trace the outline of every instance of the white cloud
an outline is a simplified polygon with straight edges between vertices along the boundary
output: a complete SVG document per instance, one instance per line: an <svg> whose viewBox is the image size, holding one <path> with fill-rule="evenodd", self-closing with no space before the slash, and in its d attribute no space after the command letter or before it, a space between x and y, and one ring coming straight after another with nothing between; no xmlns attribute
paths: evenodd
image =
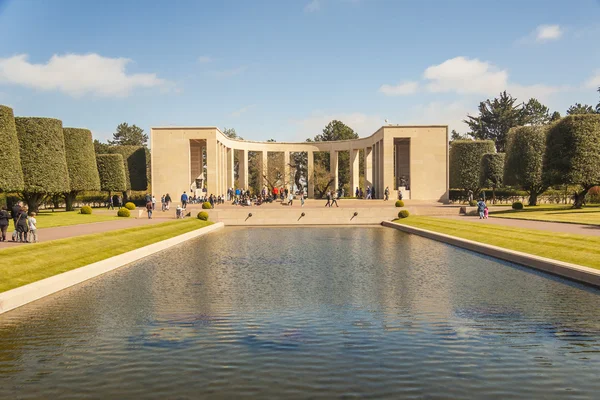
<svg viewBox="0 0 600 400"><path fill-rule="evenodd" d="M214 60L211 56L203 55L205 56L200 56L197 58L197 62L201 64L205 64L214 61Z"/></svg>
<svg viewBox="0 0 600 400"><path fill-rule="evenodd" d="M127 74L125 68L132 60L125 58L108 58L93 53L84 55L68 54L62 56L54 54L46 64L35 64L28 62L28 56L24 54L18 55L8 58L0 58L0 83L17 85L44 90L57 90L78 97L88 93L100 96L127 96L134 89L140 87L148 88L163 85L167 82L157 77L155 73L147 73Z"/></svg>
<svg viewBox="0 0 600 400"><path fill-rule="evenodd" d="M256 107L256 104L252 104L243 107L238 110L235 111L230 114L231 117L235 117L235 118L239 117L243 114Z"/></svg>
<svg viewBox="0 0 600 400"><path fill-rule="evenodd" d="M320 9L321 3L320 5L320 0L313 0L305 6L304 9L305 12L309 12L310 13L319 11Z"/></svg>
<svg viewBox="0 0 600 400"><path fill-rule="evenodd" d="M212 75L217 78L226 78L238 75L246 71L247 67L248 66L240 66L240 67L229 69L214 71L212 71Z"/></svg>
<svg viewBox="0 0 600 400"><path fill-rule="evenodd" d="M531 98L535 98L542 102L546 101L554 94L571 90L571 86L551 86L540 84L529 85L509 84L506 89L506 92L517 98L519 102L525 102Z"/></svg>
<svg viewBox="0 0 600 400"><path fill-rule="evenodd" d="M391 96L396 96L412 94L416 93L419 87L418 82L413 81L409 82L404 82L394 86L392 85L385 84L380 87L378 91L386 95Z"/></svg>
<svg viewBox="0 0 600 400"><path fill-rule="evenodd" d="M536 28L536 41L541 42L559 39L563 33L559 25L541 25Z"/></svg>
<svg viewBox="0 0 600 400"><path fill-rule="evenodd" d="M600 70L597 70L594 76L593 76L585 82L585 86L586 88L590 88L597 89L599 86L600 88Z"/></svg>
<svg viewBox="0 0 600 400"><path fill-rule="evenodd" d="M371 115L357 112L355 113L315 113L310 116L300 120L293 120L291 121L296 127L294 138L301 141L311 138L321 133L324 127L333 120L339 120L350 127L362 137L368 136L372 134L384 124L384 118L377 115Z"/></svg>
<svg viewBox="0 0 600 400"><path fill-rule="evenodd" d="M507 87L508 73L504 70L499 70L491 64L487 62L483 62L477 59L470 59L463 57L456 57L445 61L441 64L428 67L424 73L424 78L431 82L427 85L429 91L434 92L446 92L453 91L463 94L473 93L482 94L487 94L498 93Z"/></svg>

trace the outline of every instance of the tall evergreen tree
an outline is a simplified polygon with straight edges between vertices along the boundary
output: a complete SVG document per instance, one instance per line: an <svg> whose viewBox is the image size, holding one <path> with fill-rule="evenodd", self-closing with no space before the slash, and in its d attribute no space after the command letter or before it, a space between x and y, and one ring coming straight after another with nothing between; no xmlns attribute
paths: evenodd
<svg viewBox="0 0 600 400"><path fill-rule="evenodd" d="M523 103L522 109L523 113L523 122L530 125L544 125L549 123L551 119L548 107L542 104L535 98L531 98L527 103Z"/></svg>
<svg viewBox="0 0 600 400"><path fill-rule="evenodd" d="M567 111L567 115L576 115L589 114L593 114L596 112L595 111L592 106L586 104L584 105L577 103L571 106L570 106L568 110Z"/></svg>
<svg viewBox="0 0 600 400"><path fill-rule="evenodd" d="M136 124L130 126L125 122L118 125L115 133L113 133L113 140L109 140L108 143L111 145L117 145L140 146L147 146L148 140L148 135L144 134L143 129L135 125Z"/></svg>

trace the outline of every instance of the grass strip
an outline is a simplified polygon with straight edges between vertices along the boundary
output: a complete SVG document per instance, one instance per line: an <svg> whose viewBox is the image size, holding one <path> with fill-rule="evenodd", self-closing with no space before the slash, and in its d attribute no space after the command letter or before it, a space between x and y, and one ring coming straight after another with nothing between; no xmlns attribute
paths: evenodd
<svg viewBox="0 0 600 400"><path fill-rule="evenodd" d="M588 206L582 209L573 209L569 206L562 206L549 207L545 206L527 207L522 210L514 210L492 211L489 215L496 218L503 218L541 221L550 222L555 222L570 223L590 225L600 225L600 208L596 205L592 206Z"/></svg>
<svg viewBox="0 0 600 400"><path fill-rule="evenodd" d="M0 293L5 291L90 264L105 259L207 226L213 223L192 218L162 223L74 237L39 243L22 245L17 247L0 250Z"/></svg>
<svg viewBox="0 0 600 400"><path fill-rule="evenodd" d="M562 261L600 269L600 237L518 228L472 222L465 222L449 219L420 216L412 216L408 218L393 221L405 225L441 233L517 251Z"/></svg>
<svg viewBox="0 0 600 400"><path fill-rule="evenodd" d="M111 215L103 214L80 214L79 211L59 211L53 212L44 210L36 215L37 227L38 229L49 228L82 224L111 221L124 218L117 217L115 210ZM13 231L12 219L9 224L9 232Z"/></svg>

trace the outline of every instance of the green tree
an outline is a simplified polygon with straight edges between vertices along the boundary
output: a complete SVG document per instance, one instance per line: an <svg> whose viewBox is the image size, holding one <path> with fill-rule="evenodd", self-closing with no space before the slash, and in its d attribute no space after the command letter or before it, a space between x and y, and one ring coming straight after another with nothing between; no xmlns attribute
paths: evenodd
<svg viewBox="0 0 600 400"><path fill-rule="evenodd" d="M126 190L126 179L123 158L121 154L98 154L96 157L98 173L99 175L101 190L110 192L108 193L112 196L112 192L122 192Z"/></svg>
<svg viewBox="0 0 600 400"><path fill-rule="evenodd" d="M505 154L503 153L489 153L483 155L481 159L480 181L481 187L492 187L492 202L495 203L495 192L496 188L502 185L503 181L504 170Z"/></svg>
<svg viewBox="0 0 600 400"><path fill-rule="evenodd" d="M549 108L542 104L535 98L531 98L527 103L523 103L522 107L523 117L523 123L531 125L543 125L547 124L551 121L551 117L549 112Z"/></svg>
<svg viewBox="0 0 600 400"><path fill-rule="evenodd" d="M238 152L234 152L234 179L235 183L234 186L239 187L239 164L240 166ZM229 138L233 139L242 140L244 139L236 134L235 128L228 128L224 127L222 133ZM205 173L204 177L205 175L206 177L206 171Z"/></svg>
<svg viewBox="0 0 600 400"><path fill-rule="evenodd" d="M69 128L63 128L66 159L68 170L70 186L70 191L63 193L65 199L66 211L73 211L73 203L78 193L85 190L94 191L100 190L100 184L91 132L87 129Z"/></svg>
<svg viewBox="0 0 600 400"><path fill-rule="evenodd" d="M222 133L229 138L234 139L243 140L243 138L238 136L236 133L235 128L228 128L224 127Z"/></svg>
<svg viewBox="0 0 600 400"><path fill-rule="evenodd" d="M450 144L451 143L457 140L467 140L471 139L471 138L470 134L466 133L460 133L453 129L451 132L450 140Z"/></svg>
<svg viewBox="0 0 600 400"><path fill-rule="evenodd" d="M575 103L577 104L571 105L567 111L567 115L574 115L589 114L593 114L596 112L595 111L592 106L587 105L583 105L579 103Z"/></svg>
<svg viewBox="0 0 600 400"><path fill-rule="evenodd" d="M550 117L550 122L554 122L559 120L561 117L561 116L560 112L556 111L554 113L553 111L551 118Z"/></svg>
<svg viewBox="0 0 600 400"><path fill-rule="evenodd" d="M456 189L461 189L466 192L470 190L476 195L479 193L481 187L480 182L480 172L481 160L484 154L493 153L495 148L492 140L476 140L474 141L455 141L450 149L449 156L449 163L450 187Z"/></svg>
<svg viewBox="0 0 600 400"><path fill-rule="evenodd" d="M96 154L108 154L109 152L110 145L109 144L100 142L98 139L94 139L93 146L94 144L94 149Z"/></svg>
<svg viewBox="0 0 600 400"><path fill-rule="evenodd" d="M599 113L600 115L600 100L599 102L596 106L596 113ZM600 87L598 87L598 93L600 93Z"/></svg>
<svg viewBox="0 0 600 400"><path fill-rule="evenodd" d="M504 184L512 186L517 186L526 191L529 195L529 205L533 206L537 205L538 196L542 194L549 186L543 178L543 162L546 145L547 126L524 126L511 129L508 136L504 170Z"/></svg>
<svg viewBox="0 0 600 400"><path fill-rule="evenodd" d="M11 108L0 105L0 142L2 149L0 152L0 192L22 191L24 187L23 171L21 166L19 144L13 111Z"/></svg>
<svg viewBox="0 0 600 400"><path fill-rule="evenodd" d="M580 189L574 194L574 208L581 208L587 193L591 188L600 184L600 114L588 114L586 115L569 115L550 127L547 138L546 153L544 159L544 169L546 180L550 185L563 184L579 185Z"/></svg>
<svg viewBox="0 0 600 400"><path fill-rule="evenodd" d="M518 100L505 92L500 93L499 98L489 99L479 104L479 116L475 116L467 115L467 119L464 121L469 127L475 139L484 140L491 140L495 142L497 152L504 152L506 143L506 137L510 128L525 124L526 120L522 105L517 103Z"/></svg>
<svg viewBox="0 0 600 400"><path fill-rule="evenodd" d="M65 152L65 146L62 122L56 119L46 118L18 117L15 121L19 142L21 163L24 179L24 188L22 192L22 197L27 203L30 211L37 212L41 203L47 195L68 192L70 188Z"/></svg>
<svg viewBox="0 0 600 400"><path fill-rule="evenodd" d="M143 129L135 125L136 124L130 126L125 122L118 125L115 133L113 133L113 140L109 140L108 143L111 145L134 146L147 146L148 139L148 135L144 134Z"/></svg>
<svg viewBox="0 0 600 400"><path fill-rule="evenodd" d="M147 166L146 153L145 148L140 146L109 146L109 153L114 154L121 154L123 158L125 174L126 176L126 190L143 191L147 190L148 186L146 164Z"/></svg>

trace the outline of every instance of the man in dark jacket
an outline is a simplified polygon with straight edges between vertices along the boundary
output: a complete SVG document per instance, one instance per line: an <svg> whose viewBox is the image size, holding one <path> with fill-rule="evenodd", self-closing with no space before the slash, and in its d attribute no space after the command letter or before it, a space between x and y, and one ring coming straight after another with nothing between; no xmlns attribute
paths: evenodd
<svg viewBox="0 0 600 400"><path fill-rule="evenodd" d="M0 241L6 241L6 234L9 222L10 217L6 207L2 207L0 210Z"/></svg>
<svg viewBox="0 0 600 400"><path fill-rule="evenodd" d="M12 241L16 241L18 236L17 233L17 220L18 216L21 211L22 207L22 203L19 201L12 207L11 214L13 221L14 225L14 229L12 237Z"/></svg>

